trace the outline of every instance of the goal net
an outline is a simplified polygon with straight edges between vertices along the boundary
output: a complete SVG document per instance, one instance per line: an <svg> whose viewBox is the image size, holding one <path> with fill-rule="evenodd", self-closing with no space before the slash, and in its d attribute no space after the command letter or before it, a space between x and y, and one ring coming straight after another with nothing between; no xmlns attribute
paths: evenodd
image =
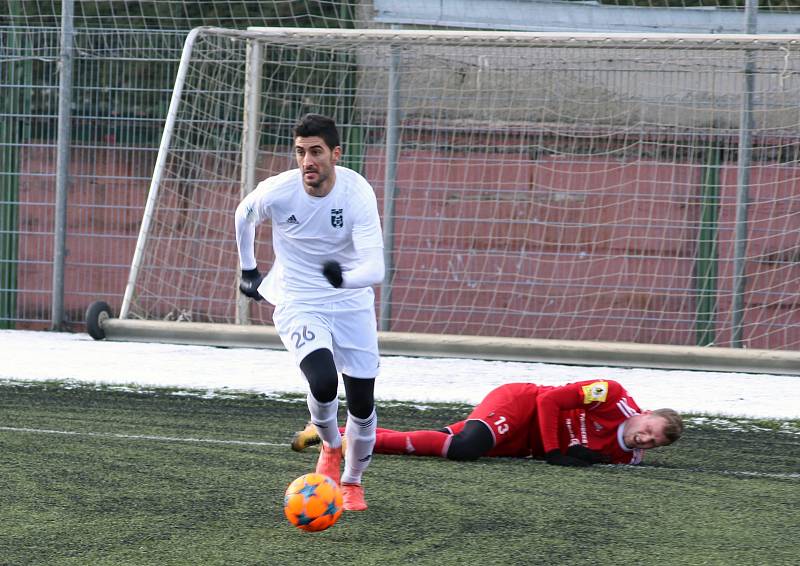
<svg viewBox="0 0 800 566"><path fill-rule="evenodd" d="M388 277L378 291L381 330L421 333L782 349L800 349L800 40L793 36L649 35L370 30L251 29L244 32L200 27L189 35L177 78L121 314L125 318L271 324L271 309L262 303L248 312L235 290L239 270L232 215L241 197L266 177L293 167L291 128L302 113L316 112L334 116L342 131L344 165L360 171L376 188L385 234ZM262 270L271 265L270 229L266 224L259 229L256 252Z"/></svg>

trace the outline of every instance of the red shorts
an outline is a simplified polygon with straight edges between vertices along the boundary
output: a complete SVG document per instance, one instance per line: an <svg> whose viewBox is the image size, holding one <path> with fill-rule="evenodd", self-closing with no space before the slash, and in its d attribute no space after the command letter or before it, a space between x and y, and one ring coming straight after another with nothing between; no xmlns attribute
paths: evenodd
<svg viewBox="0 0 800 566"><path fill-rule="evenodd" d="M462 430L467 420L477 420L484 423L492 433L494 440L493 447L486 456L528 457L532 452L532 443L540 443L538 432L539 428L536 419L536 397L541 387L531 383L510 383L495 388L475 407L466 420L455 423L448 427L455 435Z"/></svg>

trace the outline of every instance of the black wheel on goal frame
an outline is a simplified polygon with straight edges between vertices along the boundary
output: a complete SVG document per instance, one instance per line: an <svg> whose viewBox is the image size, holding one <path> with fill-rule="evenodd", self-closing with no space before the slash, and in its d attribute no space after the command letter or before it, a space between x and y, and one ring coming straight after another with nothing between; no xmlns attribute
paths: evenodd
<svg viewBox="0 0 800 566"><path fill-rule="evenodd" d="M85 317L88 334L96 340L101 340L105 338L105 332L103 328L103 324L107 319L112 317L112 311L110 306L105 301L95 301L88 306Z"/></svg>

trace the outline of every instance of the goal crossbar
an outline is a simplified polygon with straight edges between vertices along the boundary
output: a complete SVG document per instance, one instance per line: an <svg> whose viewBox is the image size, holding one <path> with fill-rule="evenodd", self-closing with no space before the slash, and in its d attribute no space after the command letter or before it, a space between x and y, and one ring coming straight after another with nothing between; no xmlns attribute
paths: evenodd
<svg viewBox="0 0 800 566"><path fill-rule="evenodd" d="M400 45L410 41L436 45L457 43L470 46L489 45L495 46L514 43L534 46L556 44L560 47L641 47L667 45L679 48L728 49L734 46L752 49L800 45L800 35L784 34L717 34L683 33L657 34L611 32L541 32L421 30L367 29L342 29L250 27L245 31L238 31L221 28L198 28L198 32L260 40L276 41L342 39L355 43L390 42L395 39Z"/></svg>
<svg viewBox="0 0 800 566"><path fill-rule="evenodd" d="M118 323L142 319L248 323L250 307L234 296L237 268L229 219L236 202L261 179L292 166L286 133L301 111L331 113L343 129L346 163L366 175L383 201L389 277L380 291L380 323L384 331L423 337L463 335L476 343L503 340L574 340L589 352L595 344L641 342L641 361L650 347L746 346L749 352L799 348L798 305L790 288L800 281L800 217L792 188L800 179L800 121L797 117L800 36L757 35L293 29L257 27L241 30L206 27L193 30L186 40L151 183ZM525 346L550 360L536 341ZM252 320L269 325L268 310ZM756 197L747 214L748 190Z"/></svg>

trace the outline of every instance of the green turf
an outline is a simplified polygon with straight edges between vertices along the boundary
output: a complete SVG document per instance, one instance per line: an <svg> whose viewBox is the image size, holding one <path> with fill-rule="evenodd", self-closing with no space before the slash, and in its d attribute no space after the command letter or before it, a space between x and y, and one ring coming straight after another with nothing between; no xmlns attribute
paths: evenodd
<svg viewBox="0 0 800 566"><path fill-rule="evenodd" d="M282 514L282 492L291 479L312 469L317 452L297 454L287 449L291 433L304 425L308 413L303 398L232 394L228 398L165 390L147 391L64 384L5 383L0 388L0 539L0 565L166 565L413 564L448 565L590 564L777 565L799 563L796 538L800 517L800 422L690 419L686 436L676 445L649 453L646 466L567 469L527 460L485 459L471 463L398 456L376 456L364 479L370 509L363 513L346 513L335 527L320 533L304 533L288 525ZM379 406L380 425L397 428L437 427L464 417L466 407L439 405L421 408L402 402ZM66 435L43 430L79 433Z"/></svg>

